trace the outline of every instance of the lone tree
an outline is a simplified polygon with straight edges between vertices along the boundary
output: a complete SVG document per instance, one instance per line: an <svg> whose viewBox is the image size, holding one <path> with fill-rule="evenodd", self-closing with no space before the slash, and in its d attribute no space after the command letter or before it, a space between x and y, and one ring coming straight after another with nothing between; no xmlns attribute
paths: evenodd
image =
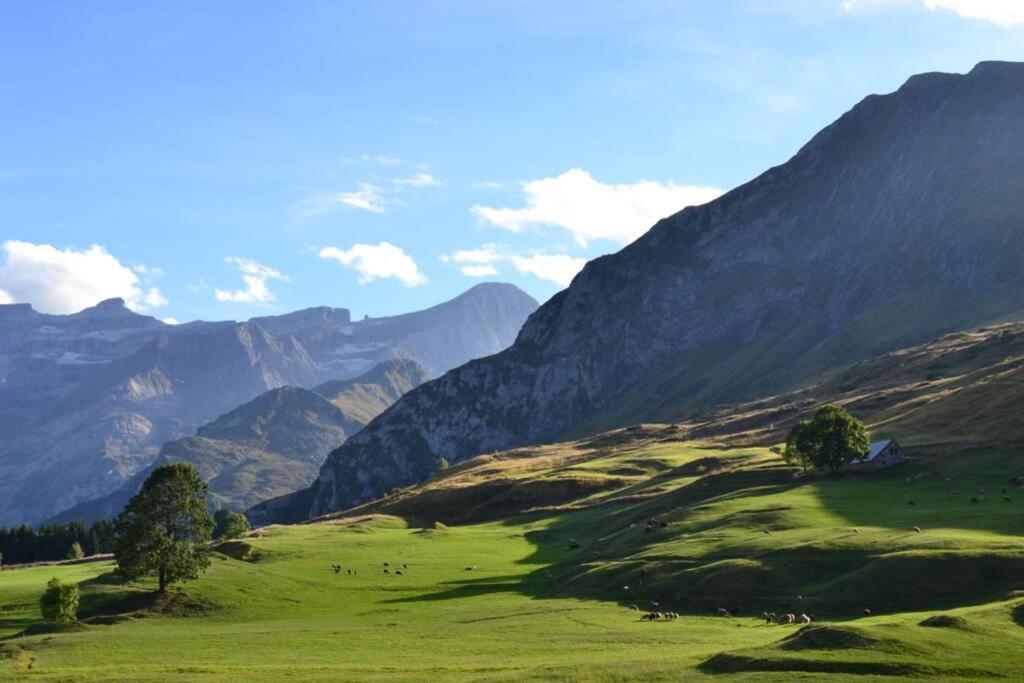
<svg viewBox="0 0 1024 683"><path fill-rule="evenodd" d="M80 595L78 584L62 583L56 576L48 582L47 587L40 600L40 608L45 619L53 623L65 624L76 621Z"/></svg>
<svg viewBox="0 0 1024 683"><path fill-rule="evenodd" d="M214 524L206 505L207 486L193 466L185 463L176 463L159 467L147 478L138 494L132 498L116 522L118 533L115 550L119 573L130 581L155 573L158 577L160 593L164 593L169 583L197 578L200 571L209 565L209 558L197 546L210 540Z"/></svg>
<svg viewBox="0 0 1024 683"><path fill-rule="evenodd" d="M868 434L864 425L840 406L825 406L816 413L813 420L797 423L790 431L784 456L788 462L796 462L805 466L809 463L820 469L827 469L832 473L838 472L844 464L864 454L869 446Z"/></svg>
<svg viewBox="0 0 1024 683"><path fill-rule="evenodd" d="M794 425L790 431L782 455L787 463L801 466L805 474L814 461L814 450L815 446L812 439L812 422L808 420L802 420Z"/></svg>

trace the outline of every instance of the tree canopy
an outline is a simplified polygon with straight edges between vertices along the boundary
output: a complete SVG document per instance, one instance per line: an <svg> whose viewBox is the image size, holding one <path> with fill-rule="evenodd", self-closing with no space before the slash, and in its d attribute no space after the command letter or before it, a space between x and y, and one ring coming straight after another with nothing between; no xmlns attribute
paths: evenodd
<svg viewBox="0 0 1024 683"><path fill-rule="evenodd" d="M835 473L839 471L843 465L865 453L869 445L868 434L864 424L841 407L832 405L821 408L812 419L799 422L790 430L783 456L788 462L801 465L806 470L809 465Z"/></svg>
<svg viewBox="0 0 1024 683"><path fill-rule="evenodd" d="M176 463L159 467L147 478L138 494L132 498L117 520L118 535L115 548L118 570L127 580L136 580L154 573L158 576L160 592L165 592L169 583L197 578L200 571L209 565L209 559L198 546L209 541L214 523L207 509L206 496L208 487L194 467L186 463Z"/></svg>

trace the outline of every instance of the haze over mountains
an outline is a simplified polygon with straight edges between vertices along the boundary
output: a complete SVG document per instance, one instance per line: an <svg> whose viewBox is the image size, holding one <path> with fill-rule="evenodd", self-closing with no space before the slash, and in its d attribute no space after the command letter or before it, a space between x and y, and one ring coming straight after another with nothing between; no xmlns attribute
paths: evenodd
<svg viewBox="0 0 1024 683"><path fill-rule="evenodd" d="M439 374L469 360L494 353L508 345L537 302L512 285L484 283L443 304L411 314L352 322L346 309L318 308L243 322L196 322L174 327L128 310L120 299L108 300L74 315L59 316L37 313L28 304L0 305L0 523L34 522L111 492L154 460L165 442L191 436L200 425L280 386L313 387L328 381L354 378L384 361L403 358L417 361L426 375ZM363 397L371 402L353 419L359 423L395 396L362 387ZM309 453L306 462L317 463L316 453ZM354 424L338 423L343 432Z"/></svg>
<svg viewBox="0 0 1024 683"><path fill-rule="evenodd" d="M314 480L327 454L404 394L431 378L420 364L411 359L392 359L381 363L360 377L349 380L334 380L311 390L289 385L274 389L200 427L194 436L167 442L153 463L133 476L113 493L97 500L84 502L54 517L53 521L92 521L99 517L110 518L117 516L153 470L162 465L178 462L192 463L210 487L208 500L212 506L241 511L261 501L306 487Z"/></svg>
<svg viewBox="0 0 1024 683"><path fill-rule="evenodd" d="M433 472L441 456L453 462L481 453L585 433L642 420L669 419L716 404L774 393L856 361L957 330L1020 317L1024 310L1024 144L1024 64L985 62L966 75L931 73L913 77L894 94L868 97L810 141L793 158L711 203L669 216L620 253L591 261L572 283L531 316L511 348L495 356L474 361L414 390L329 456L312 488L262 506L257 512L279 520L304 519L376 498L396 486L419 481Z"/></svg>

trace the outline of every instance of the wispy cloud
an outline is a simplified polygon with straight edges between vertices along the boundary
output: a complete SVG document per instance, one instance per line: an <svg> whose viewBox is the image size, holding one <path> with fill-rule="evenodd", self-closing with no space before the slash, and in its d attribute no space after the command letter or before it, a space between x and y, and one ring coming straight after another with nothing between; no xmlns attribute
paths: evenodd
<svg viewBox="0 0 1024 683"><path fill-rule="evenodd" d="M922 6L932 11L946 11L965 18L984 21L1007 27L1024 23L1024 3L1020 0L842 0L842 8L847 11L876 8Z"/></svg>
<svg viewBox="0 0 1024 683"><path fill-rule="evenodd" d="M319 258L333 260L353 269L359 274L358 283L365 284L380 279L395 278L408 288L425 284L428 280L413 259L400 248L390 243L383 241L375 245L369 244L356 244L347 250L334 247L324 247L319 252Z"/></svg>
<svg viewBox="0 0 1024 683"><path fill-rule="evenodd" d="M214 295L217 300L223 302L268 304L276 300L275 296L268 286L268 281L275 280L286 282L290 282L290 278L275 269L252 260L238 257L225 257L225 263L234 267L241 272L244 285L242 289L232 290L214 289Z"/></svg>
<svg viewBox="0 0 1024 683"><path fill-rule="evenodd" d="M518 272L534 276L566 287L586 263L586 259L565 254L556 253L534 252L526 254L516 253L506 247L491 242L474 249L460 250L441 255L442 261L459 265L462 273L469 277L484 277L498 275L497 263L510 263Z"/></svg>
<svg viewBox="0 0 1024 683"><path fill-rule="evenodd" d="M520 208L501 208L477 205L470 210L484 223L514 232L520 232L534 226L551 225L569 230L579 245L584 246L595 239L625 244L639 237L659 219L690 205L706 203L722 194L722 190L714 187L689 186L643 180L630 184L607 184L596 180L584 169L572 169L558 176L523 183L524 206Z"/></svg>
<svg viewBox="0 0 1024 683"><path fill-rule="evenodd" d="M420 172L410 177L390 180L392 183L399 186L409 186L418 188L436 186L442 185L442 181L425 172Z"/></svg>

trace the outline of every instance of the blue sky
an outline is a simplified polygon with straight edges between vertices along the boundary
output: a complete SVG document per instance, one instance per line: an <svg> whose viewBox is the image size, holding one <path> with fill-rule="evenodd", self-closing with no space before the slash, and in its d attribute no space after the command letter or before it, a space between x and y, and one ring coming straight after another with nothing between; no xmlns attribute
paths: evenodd
<svg viewBox="0 0 1024 683"><path fill-rule="evenodd" d="M789 0L574 2L437 1L88 3L27 0L2 3L0 20L0 301L29 301L42 311L69 312L106 296L122 295L138 310L173 319L238 319L321 304L350 307L356 316L398 313L444 301L482 280L512 281L542 301L562 287L585 260L620 249L658 217L712 197L789 158L807 139L867 94L894 90L913 73L937 70L963 72L985 59L1024 60L1024 3L1019 0Z"/></svg>

